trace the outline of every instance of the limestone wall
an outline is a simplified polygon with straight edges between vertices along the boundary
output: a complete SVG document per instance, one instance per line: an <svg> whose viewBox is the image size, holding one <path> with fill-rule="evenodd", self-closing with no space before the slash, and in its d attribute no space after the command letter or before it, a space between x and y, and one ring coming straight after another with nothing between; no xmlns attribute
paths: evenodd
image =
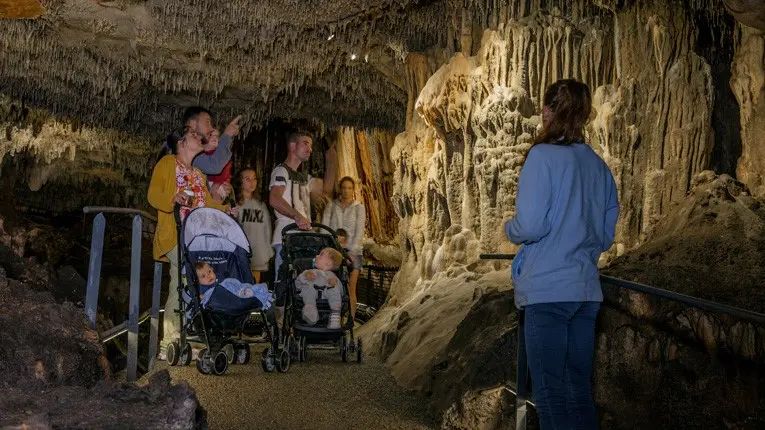
<svg viewBox="0 0 765 430"><path fill-rule="evenodd" d="M546 86L561 78L576 78L589 84L593 95L593 111L586 131L588 143L604 158L616 178L621 207L615 246L603 257L607 261L640 245L650 238L663 216L670 214L687 195L699 173L721 166L731 173L739 155L737 177L756 194L762 195L763 173L759 126L762 116L759 95L763 86L763 39L760 31L742 27L707 3L650 0L635 2L597 2L603 9L509 15L462 38L462 47L427 79L409 81L409 91L417 94L407 119L407 129L397 136L390 156L394 165L394 204L399 220L399 235L404 258L385 307L359 332L390 366L400 384L429 392L452 380L442 374L452 365L445 352L450 341L458 351L471 351L472 344L459 337L459 327L469 327L468 309L495 292L511 288L506 264L478 261L480 252L513 252L517 249L504 238L503 222L513 216L517 181L524 158L540 126L540 100ZM445 428L480 428L453 424L468 413L462 409L444 414ZM470 383L485 389L497 387L505 379L477 377ZM736 227L726 218L727 234L743 239L745 227ZM511 320L494 339L506 351L506 333L513 329ZM721 262L695 259L698 274ZM412 76L420 76L424 60L410 66ZM489 416L496 407L480 407L477 413ZM734 64L725 66L723 58L735 58ZM440 414L448 405L434 405ZM608 342L620 342L618 335ZM504 318L495 314L489 320Z"/></svg>
<svg viewBox="0 0 765 430"><path fill-rule="evenodd" d="M400 220L401 243L408 259L414 260L422 277L444 268L434 263L450 226L459 226L474 232L481 252L514 251L502 234L504 221L513 215L517 178L525 156L540 125L540 101L546 86L561 78L574 78L587 82L593 93L593 112L588 130L588 143L607 161L617 180L622 210L614 253L633 247L671 203L686 196L692 176L709 167L714 141L712 114L714 103L713 79L708 63L694 51L698 35L693 16L694 11L678 2L642 2L617 12L584 12L574 17L542 12L509 20L483 32L479 48L470 57L458 52L431 76L420 91L407 129L397 137L391 154L394 165L394 201Z"/></svg>

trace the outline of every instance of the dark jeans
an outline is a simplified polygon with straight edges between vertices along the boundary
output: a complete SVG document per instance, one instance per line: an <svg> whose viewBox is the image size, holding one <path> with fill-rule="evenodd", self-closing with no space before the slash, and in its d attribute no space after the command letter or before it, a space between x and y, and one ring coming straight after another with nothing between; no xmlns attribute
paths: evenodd
<svg viewBox="0 0 765 430"><path fill-rule="evenodd" d="M529 305L525 307L525 334L528 361L532 382L532 391L542 430L569 430L573 429L592 430L598 428L597 416L591 389L592 363L594 356L595 322L600 306L600 302L560 302Z"/></svg>

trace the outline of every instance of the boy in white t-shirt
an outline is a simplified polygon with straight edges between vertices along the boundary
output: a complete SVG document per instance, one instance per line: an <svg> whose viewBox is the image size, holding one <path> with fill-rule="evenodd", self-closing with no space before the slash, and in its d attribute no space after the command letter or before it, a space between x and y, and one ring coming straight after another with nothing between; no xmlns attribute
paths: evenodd
<svg viewBox="0 0 765 430"><path fill-rule="evenodd" d="M284 227L295 222L301 230L307 230L311 229L311 202L327 201L335 185L337 167L337 155L335 147L331 146L325 154L325 178L314 178L307 174L298 171L301 164L310 159L312 152L313 137L310 133L299 131L291 134L287 140L288 152L286 160L274 168L271 175L269 199L270 206L275 210L276 218L273 234L272 244L275 252L275 283L274 288L276 295L275 315L277 327L282 328L284 305L284 283L280 281L280 275L279 271L282 261L281 251L282 247L282 231Z"/></svg>

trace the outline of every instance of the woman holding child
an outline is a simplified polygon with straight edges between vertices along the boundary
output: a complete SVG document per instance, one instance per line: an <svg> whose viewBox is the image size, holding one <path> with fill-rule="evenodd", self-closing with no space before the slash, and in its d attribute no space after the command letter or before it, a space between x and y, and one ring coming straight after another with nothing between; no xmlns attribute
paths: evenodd
<svg viewBox="0 0 765 430"><path fill-rule="evenodd" d="M192 166L193 159L203 150L204 136L185 126L173 131L167 138L163 150L166 154L158 161L153 171L148 192L148 201L158 212L158 221L154 237L153 256L156 261L170 261L170 281L169 292L165 307L165 316L163 326L163 347L179 337L180 326L175 312L178 308L178 258L177 235L175 227L174 208L176 204L180 205L181 220L194 208L207 206L230 212L230 208L220 204L213 199L209 192L206 179L200 170Z"/></svg>
<svg viewBox="0 0 765 430"><path fill-rule="evenodd" d="M353 269L350 275L349 288L351 315L355 315L357 302L356 295L356 287L362 264L363 247L362 242L365 230L366 215L364 206L355 200L355 181L350 177L346 176L339 181L339 197L327 204L322 219L323 223L334 230L343 229L347 234L347 239L343 245L347 250L353 262Z"/></svg>

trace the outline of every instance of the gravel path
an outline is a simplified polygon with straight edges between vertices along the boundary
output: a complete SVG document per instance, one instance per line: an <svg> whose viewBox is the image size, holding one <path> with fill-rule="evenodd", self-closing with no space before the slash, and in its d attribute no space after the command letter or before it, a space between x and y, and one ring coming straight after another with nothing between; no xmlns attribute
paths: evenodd
<svg viewBox="0 0 765 430"><path fill-rule="evenodd" d="M205 376L198 373L194 364L187 367L170 367L169 371L174 381L184 380L189 382L196 391L202 405L207 410L210 429L248 429L252 428L280 430L367 429L432 429L436 428L428 414L425 399L420 395L407 392L398 386L386 368L372 358L366 358L363 364L341 362L338 352L310 350L307 363L294 363L286 374L266 373L260 368L259 355L262 345L253 345L253 361L247 365L231 365L226 375L221 377ZM164 361L157 369L168 368Z"/></svg>

